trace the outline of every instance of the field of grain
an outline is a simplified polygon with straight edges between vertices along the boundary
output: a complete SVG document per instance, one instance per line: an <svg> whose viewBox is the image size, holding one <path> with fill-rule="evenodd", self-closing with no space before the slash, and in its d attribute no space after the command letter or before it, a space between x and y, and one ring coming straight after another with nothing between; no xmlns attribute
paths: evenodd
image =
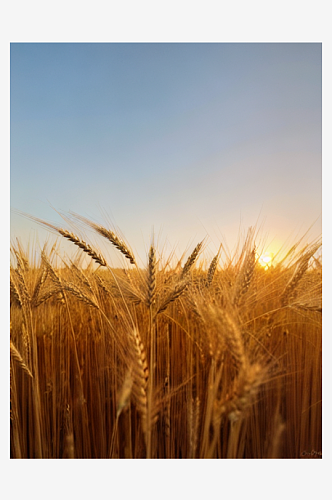
<svg viewBox="0 0 332 500"><path fill-rule="evenodd" d="M123 255L123 269L110 267L101 252L70 231L53 226L49 227L78 248L77 259L58 259L62 245L50 248L46 245L33 260L18 242L11 247L10 320L10 438L11 458L258 458L322 458L322 282L321 243L316 241L307 245L295 244L284 257L266 268L259 264L254 231L249 229L244 245L231 257L222 248L209 263L204 258L204 243L198 243L189 256L174 264L161 255L153 243L149 250L145 269L138 265L130 247L111 230L82 218L81 222L97 233ZM82 266L82 257L89 259L88 266Z"/></svg>

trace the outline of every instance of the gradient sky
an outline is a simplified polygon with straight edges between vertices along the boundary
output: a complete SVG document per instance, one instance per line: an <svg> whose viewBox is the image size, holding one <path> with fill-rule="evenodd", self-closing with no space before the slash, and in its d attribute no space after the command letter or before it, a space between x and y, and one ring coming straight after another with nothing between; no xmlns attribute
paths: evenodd
<svg viewBox="0 0 332 500"><path fill-rule="evenodd" d="M310 234L315 237L321 234L322 100L321 43L76 43L11 43L11 207L63 226L64 222L52 208L66 212L71 210L104 224L106 214L115 227L119 227L131 247L143 258L153 230L160 247L175 248L179 256L206 236L209 250L213 256L222 240L232 249L237 241L239 232L245 232L250 225L263 224L262 234L271 243L270 250L274 252L290 237L292 242L315 222ZM11 213L11 240L20 237L24 242L37 236L42 244L48 233L32 222Z"/></svg>

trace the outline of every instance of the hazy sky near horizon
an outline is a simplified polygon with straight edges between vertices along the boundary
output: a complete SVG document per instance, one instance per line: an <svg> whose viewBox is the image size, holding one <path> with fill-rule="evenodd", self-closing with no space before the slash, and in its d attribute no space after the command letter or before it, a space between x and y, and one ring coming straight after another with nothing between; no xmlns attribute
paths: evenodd
<svg viewBox="0 0 332 500"><path fill-rule="evenodd" d="M257 223L262 224L268 241L274 240L273 251L291 236L302 234L317 220L312 230L313 238L321 233L322 103L321 43L12 43L10 91L11 119L11 207L63 226L64 222L52 208L66 212L71 210L104 224L106 214L115 227L119 227L132 248L143 257L153 230L162 247L165 242L180 253L207 236L212 255L222 239L232 248L237 240L239 231ZM19 236L24 242L37 236L42 243L48 234L34 223L11 213L11 240Z"/></svg>

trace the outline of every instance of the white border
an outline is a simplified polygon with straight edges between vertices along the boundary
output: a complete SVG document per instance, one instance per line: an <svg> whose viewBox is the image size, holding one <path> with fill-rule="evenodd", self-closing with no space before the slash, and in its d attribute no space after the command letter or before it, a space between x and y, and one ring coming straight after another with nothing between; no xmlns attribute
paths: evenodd
<svg viewBox="0 0 332 500"><path fill-rule="evenodd" d="M323 42L323 248L324 270L324 387L329 388L326 364L331 343L329 337L329 282L331 267L329 260L330 250L330 171L332 167L330 150L331 82L331 41L328 2L318 1L310 4L291 0L275 2L257 1L216 2L207 0L203 2L175 1L98 1L85 3L76 1L12 1L2 5L0 33L1 79L1 179L2 221L5 228L1 248L2 340L5 345L1 345L2 365L7 371L2 384L1 444L2 476L6 483L1 486L5 495L8 490L11 499L26 497L33 499L114 497L118 494L122 498L166 498L172 495L176 498L198 498L231 494L236 498L310 498L324 497L330 437L329 422L324 427L324 459L320 461L231 461L224 460L206 461L130 461L76 460L69 463L61 460L23 461L8 459L8 418L8 389L9 317L8 311L9 253L9 47L10 42L204 42ZM329 402L324 399L324 415L328 415Z"/></svg>

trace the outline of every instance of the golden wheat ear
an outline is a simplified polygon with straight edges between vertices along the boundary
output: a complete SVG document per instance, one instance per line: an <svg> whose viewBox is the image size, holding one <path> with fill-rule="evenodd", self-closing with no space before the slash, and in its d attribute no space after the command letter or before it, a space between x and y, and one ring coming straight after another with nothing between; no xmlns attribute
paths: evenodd
<svg viewBox="0 0 332 500"><path fill-rule="evenodd" d="M181 275L181 279L184 279L189 273L192 267L196 261L203 244L204 240L201 241L201 242L197 244L192 253L187 260L183 268Z"/></svg>
<svg viewBox="0 0 332 500"><path fill-rule="evenodd" d="M252 250L248 251L236 280L234 291L233 302L234 305L238 305L242 297L246 294L248 290L253 276L256 263L256 251L255 246Z"/></svg>
<svg viewBox="0 0 332 500"><path fill-rule="evenodd" d="M153 245L151 245L149 253L148 275L148 279L147 302L147 306L150 307L154 304L155 304L156 296L156 270L157 266L156 259L156 254L155 249Z"/></svg>
<svg viewBox="0 0 332 500"><path fill-rule="evenodd" d="M21 308L22 308L23 304L23 302L21 298L20 293L13 280L11 276L10 278L10 300L11 304L14 304Z"/></svg>
<svg viewBox="0 0 332 500"><path fill-rule="evenodd" d="M24 372L32 378L33 378L33 376L30 370L24 361L20 353L11 340L10 343L10 354L12 358Z"/></svg>
<svg viewBox="0 0 332 500"><path fill-rule="evenodd" d="M73 212L70 212L72 216L85 224L109 241L129 260L131 264L137 264L133 253L126 243L120 238L112 230L105 228L105 227L90 220Z"/></svg>
<svg viewBox="0 0 332 500"><path fill-rule="evenodd" d="M46 227L59 234L73 243L77 246L87 254L92 257L95 262L102 266L107 267L108 264L102 255L94 250L91 246L78 236L75 234L65 229L59 227L53 224L47 222L41 219L22 212L16 210L15 212L24 217L34 221L42 226Z"/></svg>
<svg viewBox="0 0 332 500"><path fill-rule="evenodd" d="M221 247L221 245L218 251L218 252L212 260L209 267L207 275L207 282L206 280L207 286L210 286L213 280L214 275L217 268L218 263L220 255Z"/></svg>
<svg viewBox="0 0 332 500"><path fill-rule="evenodd" d="M157 310L156 315L160 313L165 311L169 305L170 304L180 297L180 296L185 290L189 284L189 280L187 279L183 279L183 280L175 284L174 288L168 294L160 305Z"/></svg>
<svg viewBox="0 0 332 500"><path fill-rule="evenodd" d="M292 276L286 285L281 295L281 303L283 306L287 305L288 301L292 296L293 293L299 284L305 273L307 272L310 260L320 247L322 243L318 242L318 243L313 245L307 249L299 259L296 265L295 270Z"/></svg>
<svg viewBox="0 0 332 500"><path fill-rule="evenodd" d="M129 345L128 346L128 360L130 367L130 373L132 380L131 394L132 394L133 401L141 417L142 428L146 440L148 401L147 389L149 378L149 371L146 354L146 350L138 330L134 327L128 334Z"/></svg>
<svg viewBox="0 0 332 500"><path fill-rule="evenodd" d="M106 261L101 254L96 252L92 247L83 240L73 233L68 231L61 228L56 230L65 238L72 242L76 245L95 260L95 262L102 266L106 267L107 265Z"/></svg>

